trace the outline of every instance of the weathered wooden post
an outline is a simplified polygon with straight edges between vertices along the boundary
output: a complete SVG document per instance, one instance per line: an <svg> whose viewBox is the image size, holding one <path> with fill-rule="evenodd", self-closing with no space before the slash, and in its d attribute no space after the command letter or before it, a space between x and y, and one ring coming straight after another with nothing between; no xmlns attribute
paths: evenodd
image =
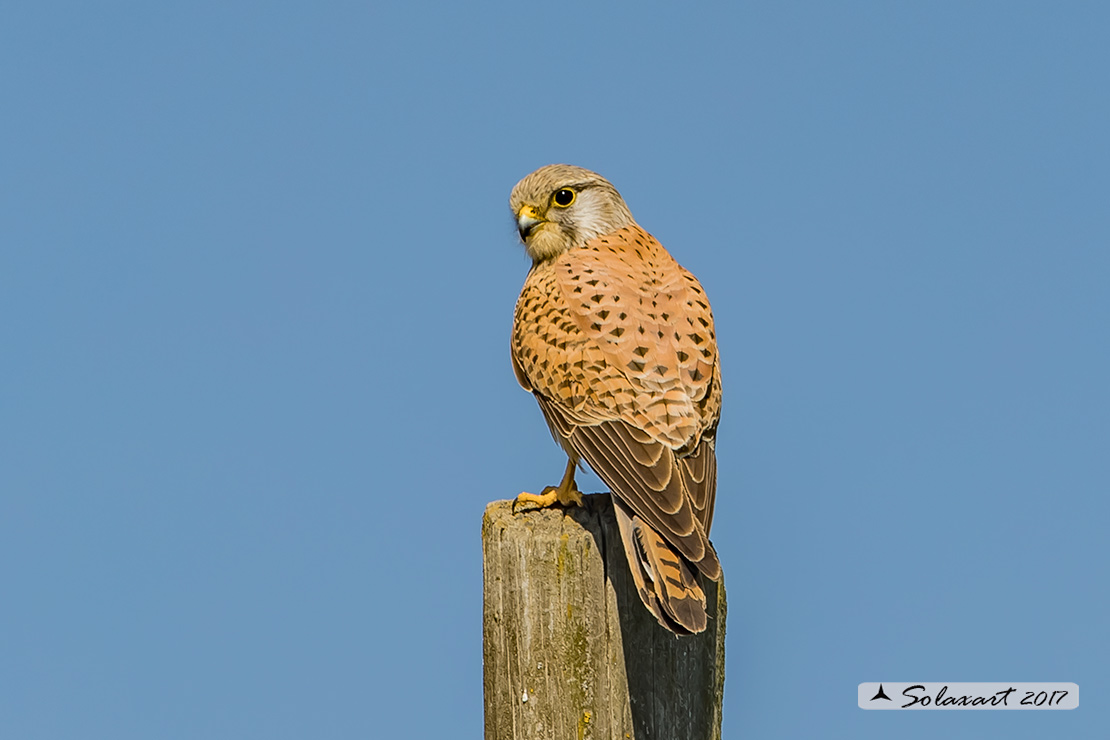
<svg viewBox="0 0 1110 740"><path fill-rule="evenodd" d="M482 527L484 575L484 683L486 740L707 740L720 738L726 606L724 586L704 579L710 623L705 633L680 638L661 627L639 601L629 570L608 493L587 495L585 507L555 508L513 514L511 501L495 501L487 506Z"/></svg>

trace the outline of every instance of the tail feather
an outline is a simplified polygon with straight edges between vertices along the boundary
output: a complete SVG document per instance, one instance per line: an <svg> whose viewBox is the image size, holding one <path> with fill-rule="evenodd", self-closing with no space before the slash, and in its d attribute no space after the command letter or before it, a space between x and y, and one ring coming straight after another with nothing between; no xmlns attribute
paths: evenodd
<svg viewBox="0 0 1110 740"><path fill-rule="evenodd" d="M673 549L659 534L614 497L614 506L623 544L633 579L642 602L662 626L680 635L699 633L705 630L707 625L706 598L695 570L687 560Z"/></svg>

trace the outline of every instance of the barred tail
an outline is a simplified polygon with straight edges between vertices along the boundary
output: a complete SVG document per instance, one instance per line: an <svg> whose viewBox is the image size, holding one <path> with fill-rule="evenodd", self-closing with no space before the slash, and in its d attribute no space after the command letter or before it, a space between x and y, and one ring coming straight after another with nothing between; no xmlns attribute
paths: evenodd
<svg viewBox="0 0 1110 740"><path fill-rule="evenodd" d="M629 566L641 600L661 625L681 636L705 631L707 624L706 599L695 568L657 533L615 496L614 508Z"/></svg>

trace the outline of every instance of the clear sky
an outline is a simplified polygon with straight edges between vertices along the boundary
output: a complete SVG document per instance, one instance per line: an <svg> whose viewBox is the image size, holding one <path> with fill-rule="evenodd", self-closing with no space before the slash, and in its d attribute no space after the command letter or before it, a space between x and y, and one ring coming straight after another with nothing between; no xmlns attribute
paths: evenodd
<svg viewBox="0 0 1110 740"><path fill-rule="evenodd" d="M485 503L556 482L564 464L532 399L516 386L507 357L513 306L528 267L506 205L512 184L543 163L570 162L602 172L621 190L637 219L702 280L714 304L725 377L714 532L729 590L725 738L1106 738L1109 734L1110 331L1110 5L1092 2L584 3L559 3L6 3L0 21L0 736L22 740L479 737L482 733L480 520ZM855 706L860 681L1077 681L1082 703L1072 712L864 712Z"/></svg>

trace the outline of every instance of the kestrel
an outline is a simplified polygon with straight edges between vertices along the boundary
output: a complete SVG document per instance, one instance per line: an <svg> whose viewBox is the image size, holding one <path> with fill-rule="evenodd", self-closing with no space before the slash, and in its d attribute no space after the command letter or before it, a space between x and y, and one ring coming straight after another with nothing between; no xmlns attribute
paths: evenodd
<svg viewBox="0 0 1110 740"><path fill-rule="evenodd" d="M548 165L523 178L513 189L509 203L532 264L516 306L512 340L512 365L520 386L534 394L552 433L569 457L562 481L539 494L521 493L516 503L541 506L581 504L573 475L580 461L586 462L610 488L624 547L641 600L663 626L680 635L702 632L707 626L706 601L697 573L718 581L722 570L709 538L716 490L715 436L722 402L719 363L711 307L699 281L676 262L660 243L638 225L618 191L600 175L573 165Z"/></svg>

